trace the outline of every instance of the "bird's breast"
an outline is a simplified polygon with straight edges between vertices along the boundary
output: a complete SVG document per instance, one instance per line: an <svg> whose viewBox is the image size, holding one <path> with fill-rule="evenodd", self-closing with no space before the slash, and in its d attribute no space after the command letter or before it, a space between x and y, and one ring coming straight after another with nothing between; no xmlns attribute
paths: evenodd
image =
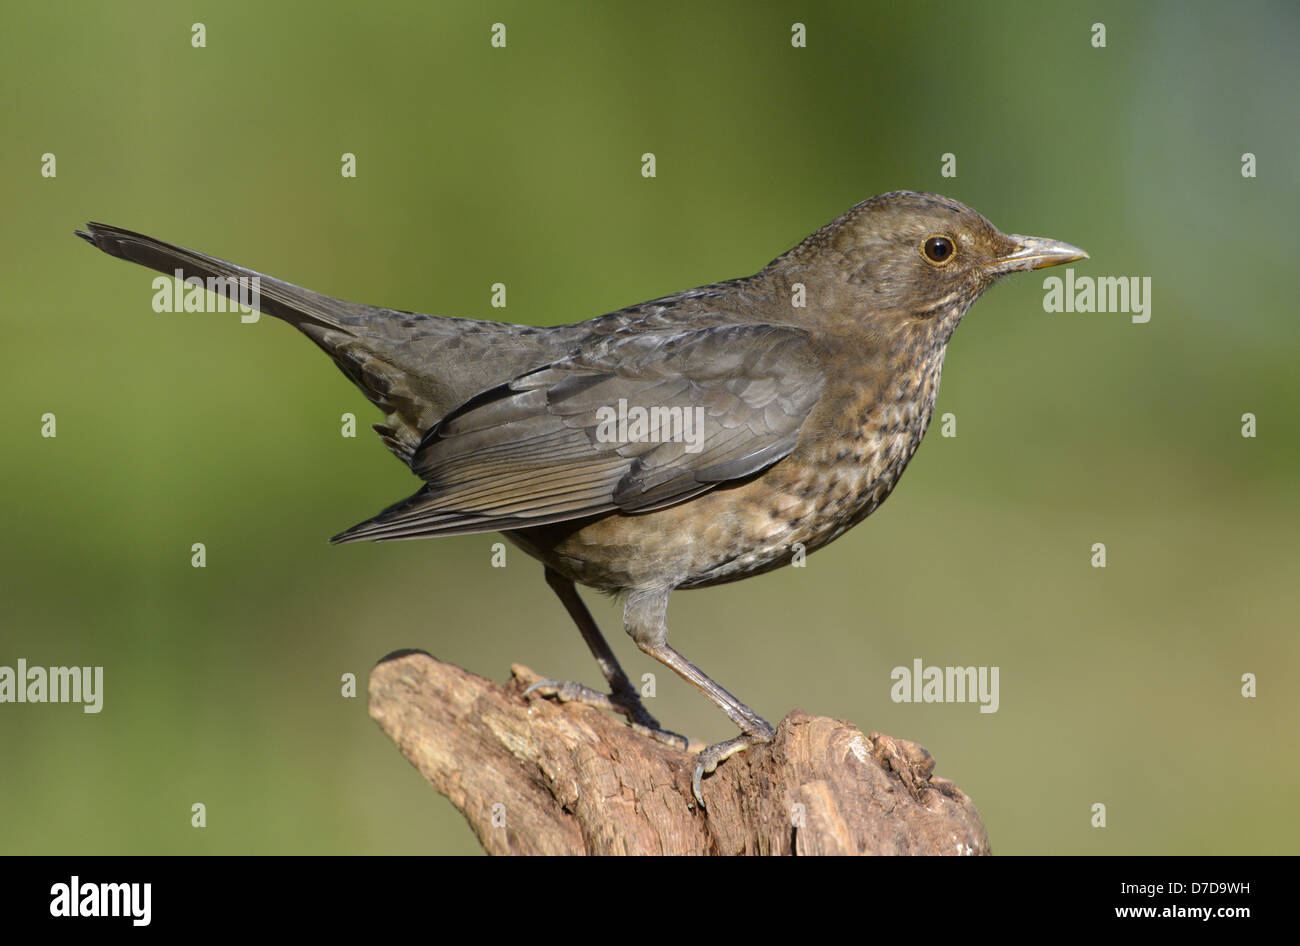
<svg viewBox="0 0 1300 946"><path fill-rule="evenodd" d="M784 566L834 540L873 512L892 491L928 427L938 390L944 352L940 349L908 358L900 352L898 364L878 365L856 383L841 382L804 426L796 450L773 466L744 481L720 487L678 505L650 513L606 516L589 522L559 524L509 534L524 549L580 583L611 591L659 587L699 588L729 582Z"/></svg>
<svg viewBox="0 0 1300 946"><path fill-rule="evenodd" d="M721 583L774 569L828 544L871 514L891 493L920 444L933 414L942 368L943 348L914 357L903 357L867 382L842 390L830 414L815 419L792 454L744 486L708 494L717 502L729 502L728 515L713 519L727 524L738 534L731 546L737 553L703 567L682 587L696 587Z"/></svg>
<svg viewBox="0 0 1300 946"><path fill-rule="evenodd" d="M799 525L809 519L813 524L803 539L810 549L824 545L867 517L888 497L920 444L930 422L938 390L942 366L942 350L934 358L904 366L888 374L886 381L862 388L845 403L830 436L812 436L798 461L789 464L785 494L787 504L799 506Z"/></svg>

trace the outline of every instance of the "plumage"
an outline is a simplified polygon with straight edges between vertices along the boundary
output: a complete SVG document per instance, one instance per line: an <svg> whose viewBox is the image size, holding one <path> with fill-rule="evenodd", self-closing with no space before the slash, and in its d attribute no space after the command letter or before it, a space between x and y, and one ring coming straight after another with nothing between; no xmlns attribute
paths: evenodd
<svg viewBox="0 0 1300 946"><path fill-rule="evenodd" d="M675 589L704 587L759 574L824 546L870 514L889 495L922 440L933 410L948 339L978 296L1002 275L1087 257L1069 244L1001 233L978 213L944 196L900 191L865 200L753 275L703 286L584 321L548 328L416 314L337 300L223 261L120 228L92 223L77 234L107 253L172 275L258 278L262 311L288 322L312 339L386 416L375 428L382 440L424 483L413 495L338 535L333 541L392 540L500 530L540 562L606 675L612 694L597 701L668 738L645 708L573 588L575 582L626 595L623 626L639 647L683 675L740 726L743 736L706 749L697 761L694 786L727 755L772 737L772 727L667 645L667 599ZM572 694L573 686L549 682L556 694Z"/></svg>

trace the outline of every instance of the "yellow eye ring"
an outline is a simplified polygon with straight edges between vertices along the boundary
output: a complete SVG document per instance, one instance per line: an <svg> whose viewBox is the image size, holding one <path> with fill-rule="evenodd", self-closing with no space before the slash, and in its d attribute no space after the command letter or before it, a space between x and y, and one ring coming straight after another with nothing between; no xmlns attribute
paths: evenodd
<svg viewBox="0 0 1300 946"><path fill-rule="evenodd" d="M943 265L949 262L955 254L956 246L949 237L936 235L928 238L922 246L922 251L927 260L937 265Z"/></svg>

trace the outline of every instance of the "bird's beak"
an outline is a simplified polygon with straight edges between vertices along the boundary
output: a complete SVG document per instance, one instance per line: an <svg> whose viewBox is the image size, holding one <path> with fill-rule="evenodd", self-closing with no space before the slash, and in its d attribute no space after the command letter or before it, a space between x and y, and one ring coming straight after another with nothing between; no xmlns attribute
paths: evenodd
<svg viewBox="0 0 1300 946"><path fill-rule="evenodd" d="M1082 249L1064 242L1043 238L1013 235L1007 237L1017 245L1014 251L993 261L990 265L997 274L1032 270L1089 258L1088 254Z"/></svg>

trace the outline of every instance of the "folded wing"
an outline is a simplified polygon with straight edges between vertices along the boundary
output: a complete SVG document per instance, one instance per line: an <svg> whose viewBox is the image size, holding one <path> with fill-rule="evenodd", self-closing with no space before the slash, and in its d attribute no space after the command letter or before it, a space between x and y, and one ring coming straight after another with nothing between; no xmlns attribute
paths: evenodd
<svg viewBox="0 0 1300 946"><path fill-rule="evenodd" d="M484 392L449 413L425 435L410 464L426 484L417 494L335 537L334 542L403 539L472 532L510 530L612 512L637 513L668 506L770 466L793 450L801 427L823 391L825 378L806 331L788 325L748 324L689 329L630 330L602 338L557 361Z"/></svg>

